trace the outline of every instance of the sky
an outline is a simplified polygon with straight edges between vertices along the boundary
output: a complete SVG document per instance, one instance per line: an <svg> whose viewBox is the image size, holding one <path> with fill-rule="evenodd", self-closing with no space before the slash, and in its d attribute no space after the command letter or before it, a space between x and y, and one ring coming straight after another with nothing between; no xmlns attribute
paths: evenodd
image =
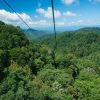
<svg viewBox="0 0 100 100"><path fill-rule="evenodd" d="M99 26L100 24L100 0L54 0L55 15L56 23L56 28L61 29L67 29L69 27L88 26ZM12 7L17 13L18 15L22 17L25 22L31 27L29 28L38 29L44 29L44 30L48 29L52 29L53 25L52 20L52 15L51 0L6 0ZM28 28L18 17L4 2L3 0L0 0L0 20L8 24L12 24L16 26L20 26L22 28Z"/></svg>

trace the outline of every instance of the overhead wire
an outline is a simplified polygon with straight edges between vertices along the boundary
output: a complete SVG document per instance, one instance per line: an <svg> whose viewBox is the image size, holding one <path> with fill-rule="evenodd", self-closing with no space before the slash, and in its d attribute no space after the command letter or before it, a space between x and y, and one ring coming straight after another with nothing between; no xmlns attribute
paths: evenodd
<svg viewBox="0 0 100 100"><path fill-rule="evenodd" d="M23 22L30 30L31 28L23 18L17 13L9 3L5 0L3 0L4 3L16 14L19 18L19 20L20 18L22 22Z"/></svg>
<svg viewBox="0 0 100 100"><path fill-rule="evenodd" d="M57 46L57 37L56 26L55 19L54 6L54 2L55 1L51 0L52 13L53 21L53 28L55 37L55 41L53 53L53 58L55 66L56 68L56 63L55 59ZM13 8L6 0L3 0L6 5L17 15L28 28L31 29L30 27L25 21Z"/></svg>
<svg viewBox="0 0 100 100"><path fill-rule="evenodd" d="M55 59L56 55L57 43L57 36L56 27L55 18L54 5L54 0L51 0L52 13L53 21L53 28L55 37L55 41L53 53L53 58L55 66L55 68L56 66L57 68Z"/></svg>
<svg viewBox="0 0 100 100"><path fill-rule="evenodd" d="M54 31L55 37L55 41L54 52L56 50L57 46L57 36L56 27L55 20L54 7L54 1L52 0L51 1L52 10L53 20ZM5 0L3 0L6 5L19 17L27 27L31 29L30 27L24 19L17 13L9 3Z"/></svg>

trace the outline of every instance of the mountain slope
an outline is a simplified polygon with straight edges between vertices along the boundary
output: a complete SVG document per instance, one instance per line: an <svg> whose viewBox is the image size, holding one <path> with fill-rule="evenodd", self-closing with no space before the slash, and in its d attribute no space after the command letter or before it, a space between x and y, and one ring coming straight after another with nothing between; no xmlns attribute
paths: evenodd
<svg viewBox="0 0 100 100"><path fill-rule="evenodd" d="M88 30L82 31L66 32L58 35L57 37L58 47L55 57L51 47L49 45L53 46L54 40L54 36L50 36L41 43L44 43L48 45L41 44L38 41L34 42L27 42L28 39L19 27L15 27L10 25L7 25L2 22L0 22L0 100L99 100L100 96L100 36L99 32L95 31L86 31ZM35 31L37 30L33 30L31 31Z"/></svg>
<svg viewBox="0 0 100 100"><path fill-rule="evenodd" d="M80 31L84 32L88 31L89 32L100 32L100 27L84 27L86 28L81 28L78 30L76 30L76 32L80 32Z"/></svg>
<svg viewBox="0 0 100 100"><path fill-rule="evenodd" d="M32 40L40 38L44 36L46 36L50 34L50 32L45 31L41 31L33 29L26 29L28 30L23 30L25 34L28 38L30 40Z"/></svg>
<svg viewBox="0 0 100 100"><path fill-rule="evenodd" d="M19 27L15 27L11 25L8 25L2 22L0 22L0 49L10 49L16 47L21 47L27 45L29 42L25 35Z"/></svg>
<svg viewBox="0 0 100 100"><path fill-rule="evenodd" d="M58 51L66 52L70 52L78 56L84 56L88 55L93 52L95 52L99 50L100 50L100 28L85 28L72 32L65 32L61 34L58 35L57 38ZM54 45L55 41L54 42L54 37L52 37L54 36L50 37L44 40L43 43L51 46L52 47Z"/></svg>

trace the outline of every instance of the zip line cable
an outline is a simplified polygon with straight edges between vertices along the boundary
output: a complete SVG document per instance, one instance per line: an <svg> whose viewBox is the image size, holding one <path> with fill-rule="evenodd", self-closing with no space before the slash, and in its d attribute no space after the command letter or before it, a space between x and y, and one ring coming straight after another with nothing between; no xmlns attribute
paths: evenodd
<svg viewBox="0 0 100 100"><path fill-rule="evenodd" d="M54 7L54 2L55 1L51 0L52 9L53 21L54 30L55 38L55 46L54 50L56 50L57 46L57 35L55 22L55 18Z"/></svg>
<svg viewBox="0 0 100 100"><path fill-rule="evenodd" d="M53 25L55 37L55 41L53 54L53 58L55 66L56 67L57 67L56 64L55 59L57 46L57 35L56 28L55 19L54 6L54 2L55 1L51 0L52 11L53 21Z"/></svg>
<svg viewBox="0 0 100 100"><path fill-rule="evenodd" d="M57 47L57 41L56 37L57 37L56 29L55 20L54 7L54 2L55 1L51 0L52 11L53 19L54 31L55 36L55 40L54 53ZM30 30L31 28L30 27L25 21L13 8L6 0L3 0L6 5L14 12L15 12L15 13L23 22Z"/></svg>
<svg viewBox="0 0 100 100"><path fill-rule="evenodd" d="M55 59L57 46L57 35L56 28L55 19L54 6L54 2L55 1L51 0L52 13L53 21L53 26L55 37L55 41L53 53L53 58L55 67L57 67L56 64ZM15 12L15 13L22 21L30 30L31 28L30 27L25 21L13 8L6 0L3 0L6 5L14 12Z"/></svg>
<svg viewBox="0 0 100 100"><path fill-rule="evenodd" d="M9 3L5 0L3 0L6 5L14 12L15 12L15 13L22 21L30 30L31 28L30 27L21 16L17 13Z"/></svg>

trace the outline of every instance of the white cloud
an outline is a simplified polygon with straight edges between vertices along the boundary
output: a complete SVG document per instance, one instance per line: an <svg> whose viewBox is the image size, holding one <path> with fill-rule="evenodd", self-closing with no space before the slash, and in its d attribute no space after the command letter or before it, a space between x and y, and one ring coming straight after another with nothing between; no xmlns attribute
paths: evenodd
<svg viewBox="0 0 100 100"><path fill-rule="evenodd" d="M19 20L18 16L14 13L9 12L3 9L1 10L0 11L0 19L4 20L8 20L8 19L12 21L19 21ZM22 20L30 20L31 19L30 16L26 15L28 14L23 13L19 14L20 13L16 13L24 19Z"/></svg>
<svg viewBox="0 0 100 100"><path fill-rule="evenodd" d="M43 28L48 27L54 26L53 25L52 20L50 19L44 19L43 17L42 21L40 16L40 19L37 18L39 18L36 14L34 17L36 19L33 20L28 14L24 13L16 13L20 15L18 16L21 16L26 23L32 28L38 28L39 27L40 28L45 27ZM15 26L20 26L22 28L28 28L19 18L15 13L7 11L3 9L1 10L0 11L0 20L8 24L11 24ZM70 26L74 24L75 25L75 22L66 22L65 20L65 22L61 20L57 19L59 20L56 20L56 27ZM62 13L61 15L61 11L59 16L59 13L57 16L57 12L55 13L56 17L58 16L62 18L66 15L67 16L71 17L72 16L76 16L76 14L72 13L69 11L65 13ZM53 16L49 14L44 15L48 18L50 18ZM46 10L40 9L40 12L44 12ZM78 24L82 22L83 21L77 21L76 23L78 23Z"/></svg>
<svg viewBox="0 0 100 100"><path fill-rule="evenodd" d="M80 25L85 21L81 20L76 20L76 21L64 22L61 23L63 24L58 23L57 26L61 26L59 27L64 26L70 27L71 26L76 26Z"/></svg>
<svg viewBox="0 0 100 100"><path fill-rule="evenodd" d="M57 22L56 25L57 27L61 26L59 27L65 26L65 22Z"/></svg>
<svg viewBox="0 0 100 100"><path fill-rule="evenodd" d="M14 13L9 12L3 9L1 10L0 11L0 20L5 22L6 23L12 24L15 25L20 25L21 24L22 26L23 23L18 16ZM31 17L25 13L16 13L24 19L22 20L26 20L24 21L28 22L32 21Z"/></svg>
<svg viewBox="0 0 100 100"><path fill-rule="evenodd" d="M3 9L1 9L0 12L0 20L8 24L11 24L15 26L19 26L23 28L27 28L27 27L19 17L14 13L7 11ZM32 28L37 27L42 27L49 26L51 25L47 23L49 22L45 20L32 20L32 18L28 15L25 13L17 13L20 17L21 15L21 19L22 17L24 21ZM37 17L36 15L35 17Z"/></svg>
<svg viewBox="0 0 100 100"><path fill-rule="evenodd" d="M82 22L83 24L83 20L79 20L77 21L72 21L70 24L70 26L76 25L80 25Z"/></svg>
<svg viewBox="0 0 100 100"><path fill-rule="evenodd" d="M66 5L70 5L76 2L78 0L62 0L62 3Z"/></svg>
<svg viewBox="0 0 100 100"><path fill-rule="evenodd" d="M64 12L60 12L59 10L55 10L54 12L55 14L55 18L59 18L62 17L63 19L64 16L69 17L73 17L77 16L77 14L70 11ZM48 18L52 18L52 8L50 7L49 6L47 10L46 10L42 8L37 9L36 11L41 15L44 17Z"/></svg>
<svg viewBox="0 0 100 100"><path fill-rule="evenodd" d="M74 17L78 15L72 12L68 11L66 12L64 12L63 15L67 17Z"/></svg>
<svg viewBox="0 0 100 100"><path fill-rule="evenodd" d="M52 8L50 7L49 6L47 10L46 10L42 8L37 9L36 11L41 15L47 18L52 18ZM57 18L61 17L61 12L58 10L54 10L55 16Z"/></svg>

